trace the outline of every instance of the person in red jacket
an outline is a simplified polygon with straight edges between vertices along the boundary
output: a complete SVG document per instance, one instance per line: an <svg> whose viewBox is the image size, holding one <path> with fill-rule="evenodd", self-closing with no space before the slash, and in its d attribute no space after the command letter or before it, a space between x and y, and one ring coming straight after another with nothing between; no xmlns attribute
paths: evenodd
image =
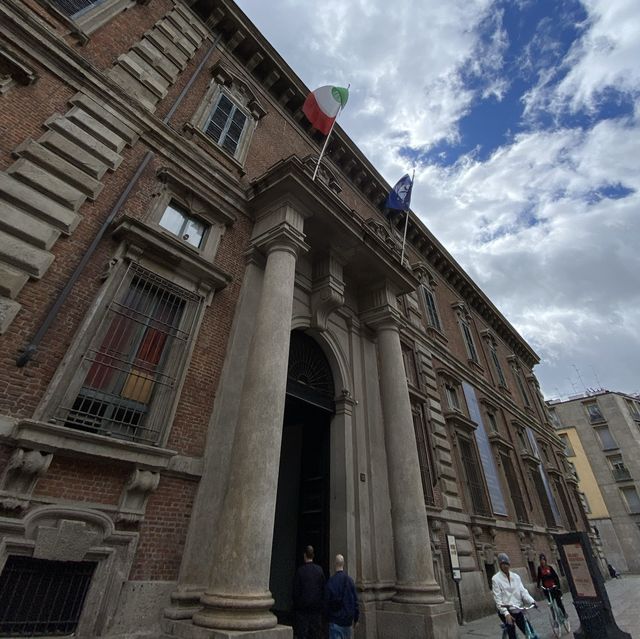
<svg viewBox="0 0 640 639"><path fill-rule="evenodd" d="M539 554L540 564L537 573L537 588L541 587L545 588L545 595L550 602L551 595L555 599L564 616L567 617L567 613L564 607L562 599L562 594L559 577L553 567L548 564L544 554Z"/></svg>

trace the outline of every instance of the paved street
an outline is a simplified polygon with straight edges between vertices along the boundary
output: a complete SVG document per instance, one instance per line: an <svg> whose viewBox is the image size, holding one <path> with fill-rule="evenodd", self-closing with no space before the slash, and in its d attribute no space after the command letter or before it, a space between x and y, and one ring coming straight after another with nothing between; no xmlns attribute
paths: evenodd
<svg viewBox="0 0 640 639"><path fill-rule="evenodd" d="M640 575L628 575L619 580L615 579L607 582L607 589L614 613L619 627L630 634L635 639L640 639ZM495 614L469 623L461 627L460 638L479 639L485 637L500 638L499 620ZM539 602L539 610L530 610L530 619L540 639L548 639L553 637L549 622L547 605L543 602ZM578 621L575 609L571 603L570 595L566 593L563 598L565 606L570 615L572 631L578 628ZM518 637L524 636L518 630ZM572 634L567 636L572 638Z"/></svg>

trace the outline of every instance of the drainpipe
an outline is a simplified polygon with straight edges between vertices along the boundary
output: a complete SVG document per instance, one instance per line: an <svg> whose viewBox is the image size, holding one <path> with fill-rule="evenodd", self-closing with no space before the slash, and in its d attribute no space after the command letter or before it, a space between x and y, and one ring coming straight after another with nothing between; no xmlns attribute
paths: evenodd
<svg viewBox="0 0 640 639"><path fill-rule="evenodd" d="M135 173L122 192L88 248L58 297L49 310L43 322L30 342L16 360L16 367L23 367L32 359L45 335L52 324L84 269L102 240L107 230L117 215L144 171L154 155L154 151L148 151L140 163ZM221 39L221 34L218 34L208 51L177 98L169 111L163 119L163 123L168 123L197 78Z"/></svg>

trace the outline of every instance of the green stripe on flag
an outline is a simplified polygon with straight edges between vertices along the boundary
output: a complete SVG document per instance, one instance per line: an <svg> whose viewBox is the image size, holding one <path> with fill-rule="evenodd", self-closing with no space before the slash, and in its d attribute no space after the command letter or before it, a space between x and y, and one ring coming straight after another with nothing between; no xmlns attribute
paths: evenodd
<svg viewBox="0 0 640 639"><path fill-rule="evenodd" d="M347 88L333 86L332 89L332 97L341 105L342 109L347 103L349 95L349 92Z"/></svg>

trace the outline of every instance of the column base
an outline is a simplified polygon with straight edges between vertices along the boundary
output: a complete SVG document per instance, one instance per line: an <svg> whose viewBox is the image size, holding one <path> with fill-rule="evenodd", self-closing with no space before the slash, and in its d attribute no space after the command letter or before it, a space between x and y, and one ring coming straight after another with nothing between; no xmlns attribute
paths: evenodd
<svg viewBox="0 0 640 639"><path fill-rule="evenodd" d="M195 625L217 630L247 631L266 630L273 628L277 625L277 618L270 610L274 603L274 599L267 592L253 595L220 595L212 593L205 593L201 598L201 609L193 615L192 620Z"/></svg>
<svg viewBox="0 0 640 639"><path fill-rule="evenodd" d="M403 604L392 602L381 602L376 614L377 635L378 639L424 639L424 637L433 637L439 639L459 639L459 628L455 608L452 602L445 601L444 603L429 605Z"/></svg>
<svg viewBox="0 0 640 639"><path fill-rule="evenodd" d="M163 636L159 639L293 639L293 633L292 628L278 625L269 629L247 631L229 630L221 630L201 627L195 625L189 621L181 620L173 620L165 619L162 624Z"/></svg>

